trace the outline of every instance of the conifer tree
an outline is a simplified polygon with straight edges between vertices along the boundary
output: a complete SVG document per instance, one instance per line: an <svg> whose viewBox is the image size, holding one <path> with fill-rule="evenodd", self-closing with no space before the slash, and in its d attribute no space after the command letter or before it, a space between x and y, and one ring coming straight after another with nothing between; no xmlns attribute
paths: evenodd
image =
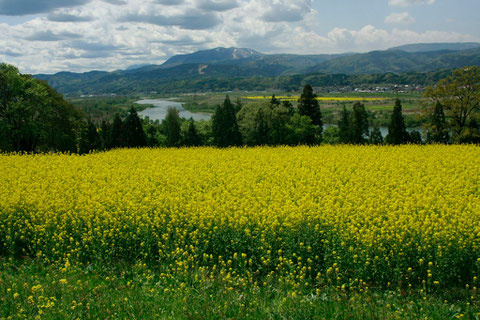
<svg viewBox="0 0 480 320"><path fill-rule="evenodd" d="M298 101L298 110L300 115L305 115L311 118L313 124L321 128L322 129L323 124L322 117L319 105L316 99L316 94L314 94L311 86L307 84L303 89L303 92L300 97Z"/></svg>
<svg viewBox="0 0 480 320"><path fill-rule="evenodd" d="M179 112L176 108L168 107L167 114L164 120L165 129L166 137L166 143L167 147L175 147L179 146L181 135L181 130Z"/></svg>
<svg viewBox="0 0 480 320"><path fill-rule="evenodd" d="M406 127L404 122L404 118L402 114L402 107L401 102L398 98L395 100L395 104L388 129L388 133L386 137L386 143L395 145L409 143L409 135L407 131L406 132Z"/></svg>
<svg viewBox="0 0 480 320"><path fill-rule="evenodd" d="M351 125L351 142L355 144L364 144L366 141L365 135L366 137L368 134L368 115L363 104L359 102L355 102L353 106L352 120Z"/></svg>
<svg viewBox="0 0 480 320"><path fill-rule="evenodd" d="M141 120L133 106L129 109L129 113L126 118L124 124L124 129L123 133L124 139L124 143L126 147L144 147L146 144L146 139Z"/></svg>
<svg viewBox="0 0 480 320"><path fill-rule="evenodd" d="M201 144L201 139L198 133L194 122L192 118L189 121L189 125L187 130L185 134L184 142L185 146L200 146Z"/></svg>
<svg viewBox="0 0 480 320"><path fill-rule="evenodd" d="M431 120L431 124L427 134L427 141L430 143L443 143L445 144L449 142L449 134L444 112L442 104L438 100L434 108Z"/></svg>
<svg viewBox="0 0 480 320"><path fill-rule="evenodd" d="M111 126L111 130L109 130L109 137L108 141L107 146L108 149L113 148L117 148L125 146L124 144L123 137L123 129L124 125L122 120L119 114L117 113L116 112L113 122Z"/></svg>
<svg viewBox="0 0 480 320"><path fill-rule="evenodd" d="M214 114L212 118L212 130L213 134L214 144L219 147L238 146L242 144L242 139L237 122L235 114L234 107L227 95L223 105L219 105L216 109Z"/></svg>
<svg viewBox="0 0 480 320"><path fill-rule="evenodd" d="M343 105L343 109L341 113L341 117L339 123L338 121L339 135L339 142L347 144L348 143L352 143L352 131L350 119L350 112L347 110L345 105Z"/></svg>

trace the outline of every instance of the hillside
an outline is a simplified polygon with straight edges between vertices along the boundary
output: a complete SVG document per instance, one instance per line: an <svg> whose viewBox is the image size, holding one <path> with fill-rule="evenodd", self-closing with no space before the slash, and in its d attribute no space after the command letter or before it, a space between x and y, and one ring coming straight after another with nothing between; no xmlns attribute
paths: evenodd
<svg viewBox="0 0 480 320"><path fill-rule="evenodd" d="M62 72L52 75L39 74L35 77L49 81L50 85L65 94L92 94L113 93L122 94L138 92L158 92L163 93L220 90L259 90L265 88L288 90L297 90L304 78L309 78L311 74L347 75L350 80L361 75L373 74L377 75L434 72L441 70L448 70L471 65L480 65L480 47L474 49L454 51L449 50L409 52L401 50L372 51L368 53L302 55L282 54L263 54L251 49L221 48L196 52L191 54L174 56L161 65L149 65L110 72L94 71L83 73ZM423 44L404 47L410 51L414 47L426 49ZM474 44L453 44L449 47L468 47ZM445 46L445 44L429 44L432 48ZM416 84L427 83L418 80Z"/></svg>

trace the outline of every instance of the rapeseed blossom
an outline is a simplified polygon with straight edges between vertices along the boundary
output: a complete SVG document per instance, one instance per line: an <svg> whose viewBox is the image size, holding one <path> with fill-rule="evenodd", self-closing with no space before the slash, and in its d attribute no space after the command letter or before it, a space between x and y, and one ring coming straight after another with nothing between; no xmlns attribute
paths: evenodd
<svg viewBox="0 0 480 320"><path fill-rule="evenodd" d="M0 254L4 256L29 256L61 263L63 272L67 272L72 264L119 259L140 261L135 268L147 278L151 277L145 264L160 263L166 266L164 276L182 280L181 275L196 270L208 277L222 278L230 287L242 287L248 282L266 283L274 278L296 288L328 284L343 289L355 286L366 290L369 285L390 287L415 286L426 288L444 286L473 284L480 267L480 149L475 146L436 146L343 146L255 148L123 149L86 155L0 155Z"/></svg>

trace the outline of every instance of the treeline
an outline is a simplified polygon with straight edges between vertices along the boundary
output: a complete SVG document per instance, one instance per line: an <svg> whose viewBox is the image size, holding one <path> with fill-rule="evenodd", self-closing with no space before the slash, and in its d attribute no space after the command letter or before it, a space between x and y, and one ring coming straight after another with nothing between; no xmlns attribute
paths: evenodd
<svg viewBox="0 0 480 320"><path fill-rule="evenodd" d="M280 101L273 96L268 103L251 103L243 105L240 100L233 102L227 96L223 104L217 106L211 120L194 121L180 118L177 109L169 109L166 118L161 122L140 118L133 105L125 117L118 114L110 121L95 121L85 115L44 82L19 73L15 67L0 64L0 150L4 152L65 152L84 153L115 148L150 147L214 146L218 147L270 145L316 145L324 143L333 144L372 144L439 143L480 143L480 127L478 123L480 111L480 70L476 67L465 68L454 71L452 75L438 82L435 87L430 87L425 94L427 106L424 115L427 124L423 135L417 131L408 132L402 112L401 101L397 99L389 122L388 133L384 139L378 128L372 126L364 105L358 102L350 109L344 106L338 123L324 130L321 110L311 85L305 85L296 109L287 101Z"/></svg>

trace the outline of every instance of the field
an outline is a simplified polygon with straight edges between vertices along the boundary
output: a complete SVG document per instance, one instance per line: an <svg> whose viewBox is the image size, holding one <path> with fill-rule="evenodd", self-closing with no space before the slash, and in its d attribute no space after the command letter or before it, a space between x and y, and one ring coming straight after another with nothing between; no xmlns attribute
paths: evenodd
<svg viewBox="0 0 480 320"><path fill-rule="evenodd" d="M118 150L86 155L0 155L0 318L157 318L360 318L365 319L480 318L480 303L477 288L480 271L480 149L475 146L431 146L376 147L341 146L215 149L211 148Z"/></svg>

